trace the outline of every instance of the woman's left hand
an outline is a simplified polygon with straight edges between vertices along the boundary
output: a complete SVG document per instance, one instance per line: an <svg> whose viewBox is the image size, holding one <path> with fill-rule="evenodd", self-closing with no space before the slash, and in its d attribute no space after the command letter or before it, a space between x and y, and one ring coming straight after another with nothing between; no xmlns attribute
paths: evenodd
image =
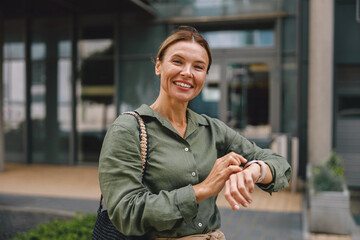
<svg viewBox="0 0 360 240"><path fill-rule="evenodd" d="M237 173L232 174L228 180L226 181L224 194L226 199L231 206L233 210L239 210L240 208L239 204L247 208L252 201L253 201L250 194L253 193L255 186L255 182L259 179L260 175L260 166L257 164L253 164L248 167L242 171Z"/></svg>

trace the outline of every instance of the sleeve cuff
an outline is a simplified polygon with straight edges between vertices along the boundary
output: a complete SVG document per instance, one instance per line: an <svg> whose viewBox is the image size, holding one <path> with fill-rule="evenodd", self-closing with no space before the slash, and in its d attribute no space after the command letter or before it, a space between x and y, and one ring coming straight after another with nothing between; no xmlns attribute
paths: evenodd
<svg viewBox="0 0 360 240"><path fill-rule="evenodd" d="M257 186L264 191L269 192L271 195L273 191L274 192L275 185L276 173L274 167L273 168L272 164L267 164L269 163L265 162L269 167L271 171L273 177L273 181L271 183L267 184L265 184L257 183Z"/></svg>
<svg viewBox="0 0 360 240"><path fill-rule="evenodd" d="M266 185L262 184L258 184L259 187L263 190L270 193L279 191L281 189L287 187L290 179L291 174L291 170L290 167L287 169L283 175L277 175L276 168L273 164L277 164L276 163L266 162L270 168L271 171L273 175L273 181L269 184ZM280 167L277 169L281 169Z"/></svg>
<svg viewBox="0 0 360 240"><path fill-rule="evenodd" d="M186 223L191 221L192 219L196 217L198 210L198 206L196 202L195 192L194 191L192 186L188 184L188 186L181 188L177 190L176 200L176 204L178 208Z"/></svg>

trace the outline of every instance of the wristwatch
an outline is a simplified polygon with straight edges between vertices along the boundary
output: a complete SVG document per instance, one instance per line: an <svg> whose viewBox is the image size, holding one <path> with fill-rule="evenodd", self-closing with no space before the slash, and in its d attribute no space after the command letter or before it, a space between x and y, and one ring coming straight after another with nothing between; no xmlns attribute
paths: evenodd
<svg viewBox="0 0 360 240"><path fill-rule="evenodd" d="M260 167L260 176L258 180L257 179L256 183L261 183L264 179L266 175L266 169L267 171L266 164L266 163L260 160L253 160L245 164L244 169L245 169L250 166L250 165L255 163L259 165Z"/></svg>

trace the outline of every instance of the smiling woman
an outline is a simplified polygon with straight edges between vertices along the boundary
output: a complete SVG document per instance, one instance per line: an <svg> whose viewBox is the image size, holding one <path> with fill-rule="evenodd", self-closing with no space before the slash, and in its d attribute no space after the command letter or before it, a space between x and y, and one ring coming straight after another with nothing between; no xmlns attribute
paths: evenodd
<svg viewBox="0 0 360 240"><path fill-rule="evenodd" d="M224 240L225 236L220 230L220 214L215 203L218 193L225 187L225 198L234 210L239 210L240 206L247 207L253 202L251 196L255 184L267 192L273 192L287 186L291 173L290 166L284 158L269 150L261 149L219 120L204 115L200 115L188 109L189 102L201 92L212 61L210 49L205 39L193 27L180 27L176 32L167 38L161 46L156 61L155 72L160 78L160 93L155 102L149 106L144 104L134 111L144 120L148 134L148 154L144 173L142 174L141 148L139 138L139 126L134 117L127 114L119 116L109 129L104 140L99 163L99 178L101 188L111 221L118 230L128 236L144 237L148 239L213 239Z"/></svg>
<svg viewBox="0 0 360 240"><path fill-rule="evenodd" d="M157 59L155 71L157 75L159 75L161 79L161 87L159 97L151 107L155 110L162 106L162 102L174 102L174 104L186 104L200 93L205 81L207 67L209 63L209 59L203 47L197 43L186 41L181 41L169 47L168 48L162 60ZM182 118L185 122L186 119ZM169 120L173 122L173 119Z"/></svg>

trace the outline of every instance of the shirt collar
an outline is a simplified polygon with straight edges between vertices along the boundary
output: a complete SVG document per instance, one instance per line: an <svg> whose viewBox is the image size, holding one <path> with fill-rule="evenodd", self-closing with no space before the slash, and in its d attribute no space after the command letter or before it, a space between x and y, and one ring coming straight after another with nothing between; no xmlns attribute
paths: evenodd
<svg viewBox="0 0 360 240"><path fill-rule="evenodd" d="M146 104L142 104L139 108L135 110L140 116L146 116L153 117L157 119L163 124L165 124L165 119L158 114L157 112L152 109L147 105ZM187 113L188 121L190 121L195 125L202 125L206 126L209 125L208 121L202 116L198 114L190 109L187 109Z"/></svg>

